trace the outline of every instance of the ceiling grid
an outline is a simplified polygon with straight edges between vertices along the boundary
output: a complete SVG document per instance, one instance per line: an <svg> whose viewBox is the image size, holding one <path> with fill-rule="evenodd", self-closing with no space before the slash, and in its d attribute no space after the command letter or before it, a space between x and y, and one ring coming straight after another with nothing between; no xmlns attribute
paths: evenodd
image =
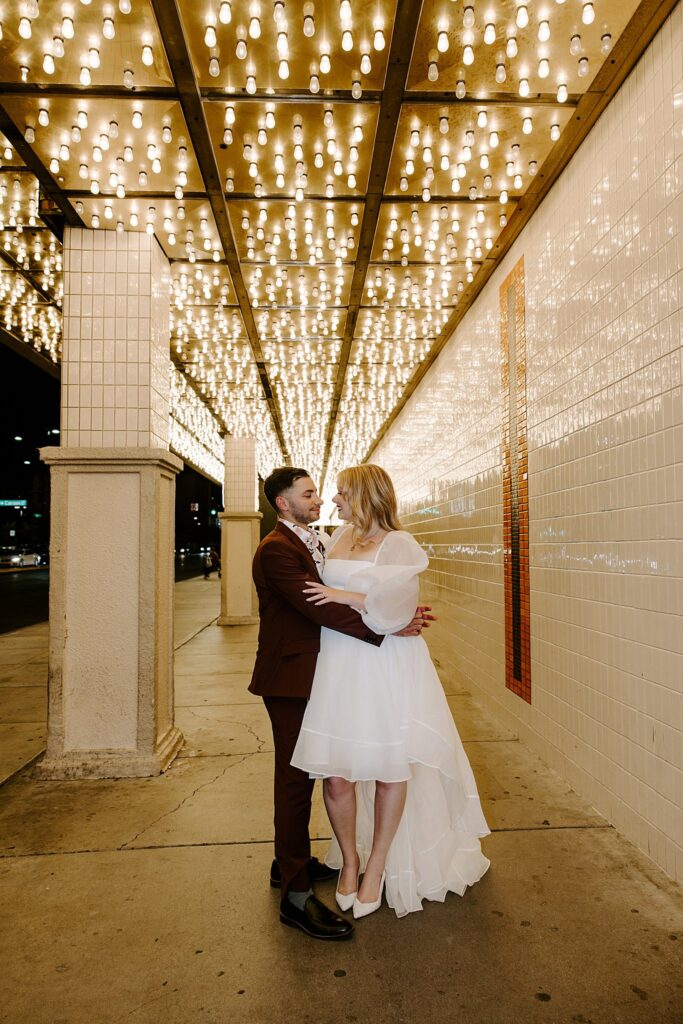
<svg viewBox="0 0 683 1024"><path fill-rule="evenodd" d="M457 0L210 0L200 8L191 0L20 0L0 16L0 340L58 364L61 326L61 229L64 223L101 229L146 231L155 235L172 265L171 356L194 389L229 432L251 434L330 484L341 465L361 461L373 450L599 115L675 5L675 0L546 0L542 2Z"/></svg>

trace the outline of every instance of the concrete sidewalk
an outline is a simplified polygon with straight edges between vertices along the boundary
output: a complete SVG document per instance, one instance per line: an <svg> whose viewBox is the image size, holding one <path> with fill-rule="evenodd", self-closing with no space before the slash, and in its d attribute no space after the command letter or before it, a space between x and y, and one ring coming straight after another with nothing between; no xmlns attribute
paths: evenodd
<svg viewBox="0 0 683 1024"><path fill-rule="evenodd" d="M483 843L493 867L464 898L454 896L399 921L387 907L358 925L352 942L324 944L279 925L278 896L267 884L272 850L272 740L261 702L247 693L257 629L208 625L217 584L197 579L177 585L176 718L187 739L181 755L164 776L145 780L36 782L29 768L0 788L0 877L2 985L0 1020L4 1024L188 1024L205 1021L235 1024L423 1024L522 1024L683 1024L683 897L680 891L508 732L446 678L443 685L474 769L493 834ZM323 855L330 829L318 795L313 819L316 853ZM331 904L335 885L327 882L319 891Z"/></svg>

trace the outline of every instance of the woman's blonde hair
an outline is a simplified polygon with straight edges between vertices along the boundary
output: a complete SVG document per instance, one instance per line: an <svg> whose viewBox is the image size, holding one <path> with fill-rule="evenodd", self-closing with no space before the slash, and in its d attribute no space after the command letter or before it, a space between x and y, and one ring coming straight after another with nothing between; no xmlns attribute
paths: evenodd
<svg viewBox="0 0 683 1024"><path fill-rule="evenodd" d="M365 464L344 469L339 473L337 480L338 491L349 504L354 525L353 534L353 543L363 544L375 525L385 531L401 530L401 525L398 517L396 494L391 480L385 470L375 464Z"/></svg>

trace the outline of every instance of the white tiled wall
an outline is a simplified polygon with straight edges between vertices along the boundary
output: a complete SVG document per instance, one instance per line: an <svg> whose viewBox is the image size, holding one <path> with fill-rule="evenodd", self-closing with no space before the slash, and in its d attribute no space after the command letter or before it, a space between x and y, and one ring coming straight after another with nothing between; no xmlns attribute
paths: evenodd
<svg viewBox="0 0 683 1024"><path fill-rule="evenodd" d="M227 436L225 440L225 463L224 508L225 512L249 512L258 510L258 480L256 466L256 443L254 438Z"/></svg>
<svg viewBox="0 0 683 1024"><path fill-rule="evenodd" d="M405 523L432 552L428 591L442 618L433 640L444 668L485 700L610 820L672 876L683 880L683 425L682 376L683 208L683 6L679 4L457 331L372 459L387 467L397 485ZM504 688L501 439L502 410L498 288L520 256L525 260L531 577L532 706Z"/></svg>
<svg viewBox="0 0 683 1024"><path fill-rule="evenodd" d="M61 442L64 446L95 447L146 447L169 448L169 308L170 276L168 262L154 238L143 233L102 231L66 227L64 243L64 293Z"/></svg>

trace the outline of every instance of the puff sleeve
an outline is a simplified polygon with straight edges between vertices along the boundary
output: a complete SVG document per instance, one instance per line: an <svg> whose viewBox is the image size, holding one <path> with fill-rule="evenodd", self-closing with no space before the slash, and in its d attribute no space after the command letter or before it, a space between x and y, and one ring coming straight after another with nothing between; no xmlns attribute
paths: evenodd
<svg viewBox="0 0 683 1024"><path fill-rule="evenodd" d="M419 599L419 574L428 567L428 559L424 551L410 534L404 531L396 531L388 534L379 550L375 564L360 570L348 579L348 588L366 591L366 611L361 613L364 622L374 633L385 634L397 632L406 626L413 618Z"/></svg>

